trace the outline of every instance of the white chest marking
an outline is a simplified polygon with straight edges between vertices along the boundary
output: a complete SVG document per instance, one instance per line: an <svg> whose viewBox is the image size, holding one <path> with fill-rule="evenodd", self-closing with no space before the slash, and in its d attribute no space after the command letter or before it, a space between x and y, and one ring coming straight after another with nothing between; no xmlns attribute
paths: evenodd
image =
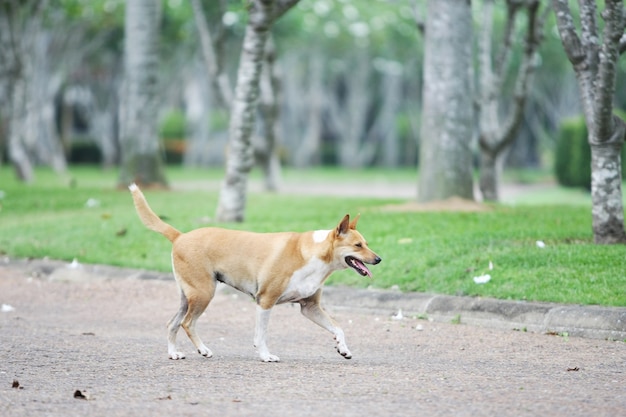
<svg viewBox="0 0 626 417"><path fill-rule="evenodd" d="M314 242L319 243L323 242L327 237L330 232L330 230L318 230L313 232L313 238Z"/></svg>
<svg viewBox="0 0 626 417"><path fill-rule="evenodd" d="M322 285L324 280L333 270L330 265L317 258L313 258L301 268L294 272L287 287L279 299L277 303L294 302L312 296Z"/></svg>

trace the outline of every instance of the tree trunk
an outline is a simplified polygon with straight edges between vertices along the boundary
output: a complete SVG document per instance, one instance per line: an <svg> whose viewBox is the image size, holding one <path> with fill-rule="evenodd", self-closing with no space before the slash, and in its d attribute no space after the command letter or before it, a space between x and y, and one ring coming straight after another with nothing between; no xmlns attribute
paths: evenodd
<svg viewBox="0 0 626 417"><path fill-rule="evenodd" d="M314 48L308 55L308 84L306 94L307 100L304 101L309 105L304 107L304 112L308 115L305 129L302 136L302 140L294 153L293 162L296 167L301 168L319 164L321 160L320 154L322 131L322 111L324 99L323 70L323 57L318 48ZM298 137L298 130L296 127L293 136ZM292 101L299 101L295 96ZM298 92L301 92L298 86Z"/></svg>
<svg viewBox="0 0 626 417"><path fill-rule="evenodd" d="M524 4L514 0L507 0L507 19L504 34L504 40L494 65L492 65L493 21L493 0L483 2L484 21L480 43L480 87L478 96L479 120L479 141L481 160L479 187L484 200L499 201L499 181L505 152L516 139L522 122L531 76L534 70L535 53L542 39L543 17L538 18L539 1L531 0ZM516 76L516 83L508 113L502 122L501 119L502 98L506 96L504 89L504 81L514 40L516 16L522 8L526 10L527 20L523 59Z"/></svg>
<svg viewBox="0 0 626 417"><path fill-rule="evenodd" d="M233 113L237 99L231 89L228 77L224 71L223 60L216 51L206 20L205 14L199 0L192 0L196 25L198 29L206 68L212 82L215 95L223 107L230 107ZM269 97L270 103L260 109L260 116L270 118L264 122L264 134L254 150L265 175L266 189L277 190L280 174L280 164L276 152L275 125L278 112L274 97ZM250 6L250 19L244 43L243 61L246 45L254 44L248 37L248 31L254 19L257 30L251 32L255 36L262 34L258 44L252 48L265 45L268 34L275 20L298 0L258 0ZM245 75L248 80L243 83L250 82L257 85L251 88L253 99L244 98L250 105L240 114L231 114L230 145L237 150L241 144L245 148L252 146L250 139L255 119L245 122L241 121L242 114L250 111L253 115L258 93L260 75L252 75L257 69ZM218 208L218 218L223 215L225 219L239 221L239 215L231 212L235 209L227 209L226 206L245 205L245 197L238 202L233 193L237 187L222 186L223 197ZM266 51L266 63L269 67L268 89L260 91L263 97L274 96L278 87L278 81L274 79L274 69L275 51L272 44ZM243 158L233 155L233 160L226 163L234 165L227 169L227 174L240 170L232 167L240 164L247 156ZM240 174L233 174L227 181L243 184L243 194L246 188L245 181L235 180ZM237 136L233 136L232 122L236 118L240 118ZM238 79L236 88L240 88L240 93L245 96L245 89ZM241 165L241 174L246 177L250 169ZM226 2L222 0L218 6L220 12L226 9ZM248 55L255 55L257 51L250 51ZM218 30L222 32L220 21ZM243 102L239 96L239 106ZM224 214L229 210L232 214ZM242 66L240 61L240 76Z"/></svg>
<svg viewBox="0 0 626 417"><path fill-rule="evenodd" d="M28 72L29 78L27 82L29 86L28 91L26 108L28 113L30 132L34 141L33 148L36 162L51 166L56 173L63 173L67 171L67 163L64 150L55 125L54 116L54 97L60 89L62 82L62 75L52 69L48 50L50 49L51 35L40 29L33 36L33 42L31 47L34 52L33 59L32 71Z"/></svg>
<svg viewBox="0 0 626 417"><path fill-rule="evenodd" d="M622 195L621 151L626 129L624 122L616 117L613 140L602 142L590 136L591 154L591 168L592 178L591 183L592 205L592 225L595 243L602 244L626 243L626 233L624 229L624 215Z"/></svg>
<svg viewBox="0 0 626 417"><path fill-rule="evenodd" d="M338 146L337 150L339 162L343 167L358 168L365 166L373 160L376 152L375 144L368 137L368 113L373 100L373 95L368 88L371 80L371 61L368 49L364 46L360 46L355 50L356 62L352 63L338 79L336 90L329 100L329 119L332 125Z"/></svg>
<svg viewBox="0 0 626 417"><path fill-rule="evenodd" d="M229 144L226 165L226 175L221 188L216 216L218 221L240 222L244 220L247 186L247 176L254 164L254 157L250 139L254 125L254 121L259 93L259 83L266 42L272 22L272 13L274 2L270 0L256 0L249 8L249 18L244 37L234 98L232 103L229 133Z"/></svg>
<svg viewBox="0 0 626 417"><path fill-rule="evenodd" d="M240 222L244 220L247 186L247 176L254 163L254 152L252 148L250 138L253 130L259 93L259 82L265 51L265 44L273 22L299 1L297 0L253 0L249 6L249 18L244 37L235 91L231 108L229 132L229 144L226 165L226 175L221 187L216 216L218 221L235 221Z"/></svg>
<svg viewBox="0 0 626 417"><path fill-rule="evenodd" d="M381 164L388 168L393 168L397 167L400 161L400 154L399 139L396 126L396 118L402 97L402 66L397 63L387 63L388 68L382 71L382 105L377 122L378 130L381 137L382 147L381 151L382 157Z"/></svg>
<svg viewBox="0 0 626 417"><path fill-rule="evenodd" d="M493 153L495 152L486 152L481 148L480 159L480 166L479 187L484 201L499 201L500 181L507 153L503 152Z"/></svg>
<svg viewBox="0 0 626 417"><path fill-rule="evenodd" d="M27 90L25 78L21 75L19 75L12 80L12 86L10 86L11 98L11 113L9 129L8 151L9 157L12 163L17 177L20 181L27 182L32 182L34 178L34 173L31 161L27 151L26 129L27 123L27 116L25 106Z"/></svg>
<svg viewBox="0 0 626 417"><path fill-rule="evenodd" d="M598 26L596 20L596 3L591 0L580 0L580 38L576 30L567 0L551 0L557 19L557 25L565 51L573 67L577 77L582 105L588 129L588 139L591 149L592 224L595 243L603 244L626 243L621 185L621 150L625 137L626 123L613 114L613 99L615 91L617 61L621 52L620 40L624 32L625 23L623 9L623 0L605 0L605 9L601 14L605 22L602 37L598 32Z"/></svg>
<svg viewBox="0 0 626 417"><path fill-rule="evenodd" d="M221 58L214 45L214 41L208 26L205 13L200 0L191 0L195 22L198 30L202 55L205 65L206 71L213 86L214 94L222 108L227 108L231 105L233 93L228 76L224 71L224 66ZM220 0L217 6L217 16L222 16L226 9L226 0ZM214 24L218 25L218 45L221 49L222 35L223 30L221 18Z"/></svg>
<svg viewBox="0 0 626 417"><path fill-rule="evenodd" d="M167 186L157 130L157 101L159 52L158 51L160 16L160 2L152 0L129 0L126 5L125 30L125 77L122 96L120 120L120 139L122 154L122 164L118 182L119 186L125 186L132 182L136 182L145 186L160 187Z"/></svg>
<svg viewBox="0 0 626 417"><path fill-rule="evenodd" d="M470 144L472 138L473 108L470 78L472 35L472 15L469 1L445 0L429 0L427 6L428 19L426 23L425 42L423 107L421 135L418 200L424 202L456 196L473 200L472 159Z"/></svg>
<svg viewBox="0 0 626 417"><path fill-rule="evenodd" d="M41 29L41 22L44 9L48 3L41 1L34 1L23 4L16 2L4 2L0 16L0 72L7 77L6 86L8 101L5 109L8 114L8 155L18 179L24 182L30 182L34 181L33 157L36 146L36 128L32 122L33 113L29 106L33 104L32 96L33 90L34 58L35 40Z"/></svg>
<svg viewBox="0 0 626 417"><path fill-rule="evenodd" d="M265 189L269 191L275 191L279 188L281 168L278 152L278 136L280 73L275 61L276 56L276 52L273 40L270 36L266 44L265 58L261 76L260 85L261 98L259 105L259 111L262 121L262 131L258 137L258 141L255 145L255 153L256 159L264 173L265 185Z"/></svg>

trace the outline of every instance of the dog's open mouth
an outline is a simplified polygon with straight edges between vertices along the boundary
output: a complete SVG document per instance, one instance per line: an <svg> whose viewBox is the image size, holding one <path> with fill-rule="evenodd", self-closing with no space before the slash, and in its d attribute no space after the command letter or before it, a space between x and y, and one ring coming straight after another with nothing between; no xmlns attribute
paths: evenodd
<svg viewBox="0 0 626 417"><path fill-rule="evenodd" d="M348 256L344 259L348 266L349 266L359 273L359 275L372 277L372 275L370 271L365 265L363 262L356 258L351 256Z"/></svg>

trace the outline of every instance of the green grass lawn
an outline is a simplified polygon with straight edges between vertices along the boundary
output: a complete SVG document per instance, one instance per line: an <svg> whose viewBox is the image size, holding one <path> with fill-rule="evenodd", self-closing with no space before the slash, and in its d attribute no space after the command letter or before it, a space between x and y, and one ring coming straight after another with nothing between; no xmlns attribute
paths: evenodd
<svg viewBox="0 0 626 417"><path fill-rule="evenodd" d="M538 199L517 202L514 206L494 205L482 212L394 212L382 210L382 206L404 202L396 199L324 197L253 192L249 195L245 223L223 226L263 232L285 230L301 231L334 228L344 214L361 214L359 229L366 237L371 248L383 258L383 263L372 267L373 279L364 278L350 270L334 273L328 284L386 288L397 286L402 290L511 299L619 306L626 306L625 246L599 246L592 243L590 204L587 195L574 191L558 189ZM36 183L30 185L18 184L7 166L0 169L0 253L13 257L50 258L166 271L170 269L170 243L163 237L144 228L137 217L128 191L114 189L117 172L82 167L72 168L67 177L60 177L45 170L38 170ZM216 208L221 170L188 170L168 168L168 177L174 185L172 191L146 191L146 196L155 212L182 231L209 225ZM388 178L392 181L415 181L412 171L365 171L315 170L306 172L288 170L284 176L292 181L346 181ZM485 284L475 284L473 277L489 273L491 280ZM555 204L571 199L575 204ZM537 246L538 240L545 242L544 249ZM194 187L181 186L193 182Z"/></svg>

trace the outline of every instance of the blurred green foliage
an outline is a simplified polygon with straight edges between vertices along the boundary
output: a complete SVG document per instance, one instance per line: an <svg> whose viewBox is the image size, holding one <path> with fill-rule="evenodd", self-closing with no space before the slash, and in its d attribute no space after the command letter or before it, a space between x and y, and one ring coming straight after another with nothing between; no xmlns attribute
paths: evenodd
<svg viewBox="0 0 626 417"><path fill-rule="evenodd" d="M560 185L568 187L581 187L588 190L591 190L591 149L588 140L588 132L585 120L583 116L568 118L562 121L559 129L555 153L555 175ZM622 178L626 178L626 147L622 147L621 160L621 164ZM620 110L615 110L616 114L625 120L626 113Z"/></svg>

